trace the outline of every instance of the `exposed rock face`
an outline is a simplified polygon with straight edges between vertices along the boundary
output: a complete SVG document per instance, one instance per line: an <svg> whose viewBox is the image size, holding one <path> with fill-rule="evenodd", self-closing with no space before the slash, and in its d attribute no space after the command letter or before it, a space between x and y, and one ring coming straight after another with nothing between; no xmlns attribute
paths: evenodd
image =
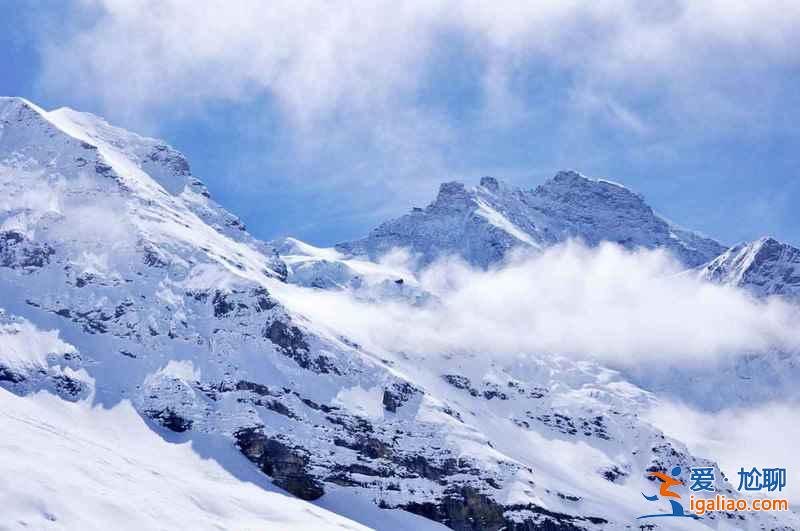
<svg viewBox="0 0 800 531"><path fill-rule="evenodd" d="M13 268L18 268L24 270L28 270L42 267L47 264L55 251L48 244L38 244L29 240L21 233L14 231L0 232L0 267Z"/></svg>
<svg viewBox="0 0 800 531"><path fill-rule="evenodd" d="M443 523L456 531L500 531L504 530L521 531L579 531L587 529L584 525L600 525L608 522L601 518L578 518L565 514L553 512L532 504L513 507L517 514L525 514L525 518L508 517L508 508L498 504L490 498L469 488L462 488L447 492L443 501L439 503L412 504L407 510Z"/></svg>
<svg viewBox="0 0 800 531"><path fill-rule="evenodd" d="M292 448L275 438L268 438L256 428L249 428L238 431L234 434L238 446L244 454L274 480L275 484L305 500L315 500L322 496L324 491L319 481L307 471L309 457L300 449Z"/></svg>
<svg viewBox="0 0 800 531"><path fill-rule="evenodd" d="M800 249L771 238L762 238L755 241L737 245L731 248L699 270L701 277L714 282L745 288L758 296L781 295L796 299L800 294Z"/></svg>
<svg viewBox="0 0 800 531"><path fill-rule="evenodd" d="M225 438L283 489L308 500L337 489L353 489L383 507L411 510L457 529L618 529L630 520L618 510L621 499L639 500L647 467L706 463L641 419L641 412L654 398L606 367L535 352L522 365L493 359L491 353L454 360L440 353L375 351L351 341L329 323L312 322L289 304L312 289L292 280L308 257L335 262L347 259L346 285L361 277L370 287L365 298L391 295L415 300L415 278L403 270L304 248L293 261L278 260L272 247L252 238L236 219L213 202L181 156L162 142L116 129L97 117L67 110L46 112L22 100L0 100L0 192L14 207L0 211L0 225L17 228L5 234L0 260L11 265L0 268L0 303L18 316L0 320L0 386L22 395L42 388L73 400L89 398L107 407L129 399L141 415L187 438L206 433ZM545 245L578 234L594 244L605 230L628 246L676 245L691 257L689 236L673 239L637 196L619 187L564 174L538 193L509 190L499 181L486 179L476 192L457 184L444 185L437 202L353 246L373 256L399 241L432 258L437 248L464 253L481 265L493 264L515 245ZM39 189L54 197L60 209L32 205L23 190ZM102 230L87 230L86 215L93 214ZM554 451L571 455L569 466L555 462ZM583 216L585 205L596 199L599 211ZM759 526L765 517L757 515L748 520ZM639 235L631 223L647 225ZM337 282L323 289L343 289Z"/></svg>
<svg viewBox="0 0 800 531"><path fill-rule="evenodd" d="M193 422L191 419L187 419L183 417L171 408L168 407L160 410L145 410L143 413L149 417L157 421L166 428L176 432L184 432L191 429Z"/></svg>
<svg viewBox="0 0 800 531"><path fill-rule="evenodd" d="M387 412L397 413L398 408L408 401L411 397L421 392L405 381L400 383L396 383L384 390L383 394L382 403Z"/></svg>
<svg viewBox="0 0 800 531"><path fill-rule="evenodd" d="M552 179L534 190L532 200L535 209L545 214L553 223L548 226L550 234L554 233L559 241L566 237L579 237L591 245L604 241L616 242L628 248L666 248L687 266L702 264L723 251L724 247L715 241L673 226L653 212L641 196L618 184L607 181L588 179L576 172L561 172Z"/></svg>
<svg viewBox="0 0 800 531"><path fill-rule="evenodd" d="M339 244L336 248L347 255L366 256L374 260L396 247L406 248L419 257L422 266L443 255L454 254L462 257L472 264L484 268L505 258L509 250L520 247L541 248L572 238L580 238L591 246L603 241L616 242L628 248L666 248L687 266L696 266L711 260L725 249L715 241L675 227L654 213L641 197L620 185L606 181L589 179L576 172L559 172L555 177L533 190L523 190L509 187L496 179L488 177L481 180L480 186L469 189L457 181L443 184L435 201L424 209L414 209L411 213L380 225L362 240Z"/></svg>

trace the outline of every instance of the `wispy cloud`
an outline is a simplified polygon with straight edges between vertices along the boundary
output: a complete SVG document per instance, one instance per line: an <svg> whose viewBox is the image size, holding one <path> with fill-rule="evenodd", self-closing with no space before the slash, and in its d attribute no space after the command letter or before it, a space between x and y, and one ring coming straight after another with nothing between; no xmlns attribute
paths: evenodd
<svg viewBox="0 0 800 531"><path fill-rule="evenodd" d="M751 138L796 130L788 104L796 90L786 74L799 66L800 8L796 2L757 0L742 2L667 0L655 2L601 1L490 2L445 0L398 2L280 1L76 0L70 21L42 32L40 85L46 95L97 111L127 126L157 134L163 125L208 113L217 117L235 108L242 123L225 123L233 138L246 137L241 147L214 154L230 160L219 188L227 189L246 180L249 195L292 194L301 202L313 202L324 213L336 208L318 203L311 193L298 193L304 180L316 190L344 190L352 216L372 215L368 224L379 222L378 212L395 214L430 193L437 182L455 177L474 177L497 168L528 184L547 176L530 168L547 168L546 175L565 166L624 179L642 174L696 172L703 145L735 135ZM307 218L283 208L260 232L274 236L277 223L304 224ZM336 234L356 235L364 220L348 219L349 226ZM319 225L342 226L338 212L318 220ZM248 221L256 228L264 216L252 216ZM737 136L735 157L743 157Z"/></svg>
<svg viewBox="0 0 800 531"><path fill-rule="evenodd" d="M498 270L476 271L458 261L439 262L420 276L421 285L439 298L437 302L420 308L397 303L363 303L346 294L301 290L285 303L317 322L325 323L362 344L385 351L479 355L497 355L499 360L547 352L598 360L617 367L659 367L660 372L672 368L708 367L721 358L777 348L794 349L800 348L800 333L795 325L800 314L799 308L776 299L759 302L740 290L703 282L689 274L682 274L677 264L661 251L629 252L611 243L592 249L572 243L519 259Z"/></svg>
<svg viewBox="0 0 800 531"><path fill-rule="evenodd" d="M468 51L481 57L485 74L474 81L489 93L497 92L500 73L524 68L526 61L538 57L570 71L576 84L628 91L668 86L677 96L689 86L694 94L710 77L730 67L763 69L775 64L798 64L795 50L800 39L794 29L800 19L800 9L795 2L703 2L669 1L646 3L605 0L598 2L456 2L449 0L401 2L238 2L234 4L182 0L156 1L83 0L79 10L92 21L71 34L64 43L49 43L44 56L44 82L55 88L98 96L116 113L122 105L142 109L194 106L212 101L248 99L266 90L274 96L294 123L307 126L341 112L358 111L371 113L388 108L395 110L411 103L429 65L433 49L448 35L458 35L471 45Z"/></svg>

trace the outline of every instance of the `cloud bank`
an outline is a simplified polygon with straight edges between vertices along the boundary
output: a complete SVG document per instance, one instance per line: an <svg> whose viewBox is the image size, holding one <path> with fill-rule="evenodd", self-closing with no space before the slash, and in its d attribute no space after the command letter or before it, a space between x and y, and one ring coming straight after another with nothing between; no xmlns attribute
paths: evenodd
<svg viewBox="0 0 800 531"><path fill-rule="evenodd" d="M568 243L533 256L520 257L498 270L476 271L455 260L439 262L420 274L421 287L436 295L436 302L419 307L398 303L367 303L353 299L349 294L306 290L286 301L294 309L332 327L367 347L394 352L518 356L554 353L597 359L618 366L704 366L724 356L766 351L775 348L795 350L800 346L800 331L796 326L800 313L798 307L777 299L759 301L740 290L701 281L684 271L662 251L631 252L611 243L588 249L579 243Z"/></svg>
<svg viewBox="0 0 800 531"><path fill-rule="evenodd" d="M655 2L627 2L622 0L525 2L513 0L492 2L446 0L398 2L240 1L234 7L223 2L179 0L82 0L77 10L83 22L62 43L46 45L44 83L60 90L99 97L113 110L123 106L146 109L202 104L222 100L245 100L269 91L295 124L309 125L343 112L362 111L374 116L375 111L413 107L438 65L436 55L447 39L464 42L464 52L479 61L473 76L487 108L513 108L528 87L514 86L514 75L535 60L565 71L572 80L568 96L581 110L591 109L622 126L641 131L648 127L622 100L635 99L639 91L661 86L668 98L699 111L713 102L716 111L739 113L723 94L735 92L710 82L730 67L745 70L797 65L799 7L796 2L756 0L743 2L667 0Z"/></svg>
<svg viewBox="0 0 800 531"><path fill-rule="evenodd" d="M131 129L165 137L185 149L219 200L236 208L256 233L266 238L291 235L326 245L348 239L374 224L428 199L439 182L490 173L529 187L565 167L613 177L647 192L660 208L671 205L669 214L701 229L733 240L753 238L766 229L784 238L793 210L780 199L796 192L792 179L798 91L791 74L798 65L800 7L796 2L757 0L741 2L671 0L643 1L498 1L412 0L408 2L280 1L74 0L70 14L41 25L39 86L43 99L97 112ZM679 188L697 187L701 195L713 195L701 213ZM768 171L773 187L759 187L744 177ZM742 229L732 228L727 216L734 208L743 218ZM270 217L261 215L264 198L278 204ZM740 180L720 201L717 191L732 179ZM314 204L312 219L296 204Z"/></svg>

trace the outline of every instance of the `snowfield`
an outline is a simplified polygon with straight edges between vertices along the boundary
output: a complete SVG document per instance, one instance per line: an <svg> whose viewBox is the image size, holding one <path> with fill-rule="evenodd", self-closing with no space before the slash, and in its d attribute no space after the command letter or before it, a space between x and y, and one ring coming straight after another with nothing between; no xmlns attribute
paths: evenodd
<svg viewBox="0 0 800 531"><path fill-rule="evenodd" d="M3 508L0 529L104 530L174 530L179 529L284 531L288 529L338 531L361 531L369 528L281 492L274 487L227 444L208 438L191 441L166 435L148 426L127 400L109 409L83 402L71 403L44 392L22 398L0 389L0 461L4 473L0 477L0 500Z"/></svg>

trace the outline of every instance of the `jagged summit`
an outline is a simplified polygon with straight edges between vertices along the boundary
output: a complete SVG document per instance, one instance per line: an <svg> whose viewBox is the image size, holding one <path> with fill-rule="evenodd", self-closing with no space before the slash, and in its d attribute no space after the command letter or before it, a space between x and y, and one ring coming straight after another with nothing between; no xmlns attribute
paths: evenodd
<svg viewBox="0 0 800 531"><path fill-rule="evenodd" d="M746 288L757 296L780 295L791 297L800 297L800 249L770 237L763 237L756 240L736 245L700 269L701 277L714 282Z"/></svg>
<svg viewBox="0 0 800 531"><path fill-rule="evenodd" d="M9 112L13 112L15 110L27 109L34 112L45 113L45 111L28 100L22 97L16 96L0 96L0 117Z"/></svg>
<svg viewBox="0 0 800 531"><path fill-rule="evenodd" d="M484 188L490 192L495 193L500 191L500 183L495 177L486 176L481 178L480 182L480 186Z"/></svg>
<svg viewBox="0 0 800 531"><path fill-rule="evenodd" d="M430 210L444 213L447 212L459 212L469 207L471 203L471 195L463 183L456 181L452 181L441 184L436 198L430 206Z"/></svg>
<svg viewBox="0 0 800 531"><path fill-rule="evenodd" d="M25 155L34 160L41 156L51 156L51 164L56 165L64 177L75 177L86 172L86 165L93 162L96 167L105 168L100 173L112 175L128 188L156 192L162 189L173 195L179 195L187 187L207 197L209 192L200 181L192 176L187 160L181 153L160 140L144 137L111 125L98 116L64 107L49 112L22 98L1 98L0 103L0 149L4 152L13 152L20 159ZM24 160L18 160L16 165L24 164Z"/></svg>
<svg viewBox="0 0 800 531"><path fill-rule="evenodd" d="M538 197L558 199L564 202L572 201L584 208L588 209L597 206L586 204L591 200L600 199L602 204L613 200L618 205L628 204L632 207L646 211L651 209L645 202L642 196L634 192L622 185L614 182L602 179L592 179L572 170L560 171L552 178L537 187L534 192Z"/></svg>
<svg viewBox="0 0 800 531"><path fill-rule="evenodd" d="M717 242L674 226L656 214L639 195L616 183L588 178L575 171L562 171L533 190L514 188L493 177L482 177L479 186L468 188L461 182L443 183L434 202L424 209L415 209L409 214L382 224L363 239L338 245L337 250L350 255L363 255L375 259L393 248L404 246L419 256L422 266L445 254L459 255L476 266L485 267L503 260L510 249L521 247L540 248L577 237L592 246L604 241L617 242L629 248L643 247L648 248L662 247L668 249L687 266L697 266L710 260L725 249Z"/></svg>
<svg viewBox="0 0 800 531"><path fill-rule="evenodd" d="M212 253L212 258L226 267L240 268L255 274L281 275L279 264L272 256L267 262L255 250L269 251L250 236L239 219L223 209L212 200L204 184L193 175L184 156L162 141L141 136L111 125L97 116L64 108L48 112L22 98L2 98L0 102L0 192L19 208L0 213L0 223L25 238L35 233L64 235L69 231L75 247L105 244L102 235L115 235L118 250L137 247L168 261L176 255L175 245L193 245L201 234L211 231L210 236L223 246L223 237L247 244L250 251L234 259L222 253ZM47 197L47 205L32 201L32 197ZM104 224L105 231L90 227L96 224Z"/></svg>

